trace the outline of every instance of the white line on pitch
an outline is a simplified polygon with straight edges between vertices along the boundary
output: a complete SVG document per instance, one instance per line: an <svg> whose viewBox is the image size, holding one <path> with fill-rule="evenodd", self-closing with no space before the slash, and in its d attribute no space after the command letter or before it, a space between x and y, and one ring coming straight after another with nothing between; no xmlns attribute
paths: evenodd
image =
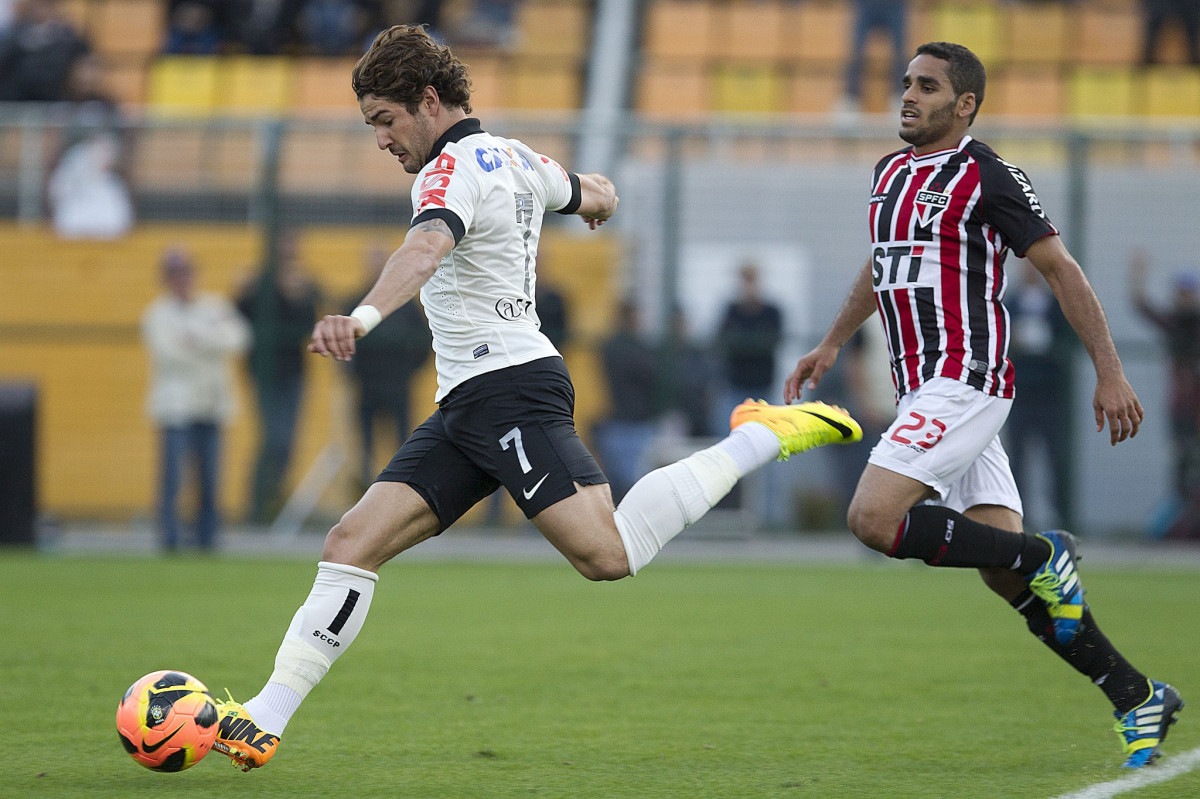
<svg viewBox="0 0 1200 799"><path fill-rule="evenodd" d="M1122 778L1098 784L1068 794L1064 794L1054 799L1108 799L1141 788L1170 780L1194 770L1200 766L1200 746L1187 752L1165 758L1155 765L1137 770Z"/></svg>

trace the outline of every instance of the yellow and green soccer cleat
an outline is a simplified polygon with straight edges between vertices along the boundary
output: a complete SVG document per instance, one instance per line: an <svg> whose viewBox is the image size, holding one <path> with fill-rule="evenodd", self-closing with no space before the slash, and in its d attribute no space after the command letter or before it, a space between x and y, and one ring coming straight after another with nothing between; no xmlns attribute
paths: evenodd
<svg viewBox="0 0 1200 799"><path fill-rule="evenodd" d="M264 765L274 754L280 739L276 735L260 730L244 707L229 696L228 701L218 703L217 708L219 720L217 737L211 749L226 755L233 761L234 766L246 772Z"/></svg>
<svg viewBox="0 0 1200 799"><path fill-rule="evenodd" d="M795 405L772 405L762 400L747 399L733 410L730 419L731 430L748 422L754 422L764 425L776 435L780 443L780 460L787 460L791 455L829 444L848 444L862 440L861 426L842 408L819 402L807 402Z"/></svg>

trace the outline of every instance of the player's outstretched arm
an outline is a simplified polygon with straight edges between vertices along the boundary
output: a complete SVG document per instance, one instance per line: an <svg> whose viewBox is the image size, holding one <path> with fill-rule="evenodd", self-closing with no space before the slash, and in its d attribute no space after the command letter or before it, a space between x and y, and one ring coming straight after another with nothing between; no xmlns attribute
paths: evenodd
<svg viewBox="0 0 1200 799"><path fill-rule="evenodd" d="M596 173L577 175L580 181L581 197L580 205L575 213L585 219L593 230L605 223L616 211L619 201L614 185L606 176Z"/></svg>
<svg viewBox="0 0 1200 799"><path fill-rule="evenodd" d="M784 397L788 404L801 397L803 389L815 390L824 374L833 366L841 348L861 325L875 310L871 260L869 258L855 280L847 297L822 341L812 350L801 358L785 382Z"/></svg>
<svg viewBox="0 0 1200 799"><path fill-rule="evenodd" d="M1136 435L1144 416L1143 408L1124 374L1101 303L1079 265L1067 250L1056 234L1037 240L1025 255L1046 279L1067 319L1084 345L1093 363L1097 377L1093 405L1098 432L1102 431L1107 421L1110 432L1110 443L1114 445Z"/></svg>
<svg viewBox="0 0 1200 799"><path fill-rule="evenodd" d="M448 224L442 219L432 218L418 223L410 229L402 245L389 258L379 278L361 302L359 306L373 306L381 319L412 299L435 272L440 262L455 246L454 236ZM323 356L332 356L339 361L348 361L355 353L355 341L370 332L364 320L355 316L327 315L315 324L308 351Z"/></svg>

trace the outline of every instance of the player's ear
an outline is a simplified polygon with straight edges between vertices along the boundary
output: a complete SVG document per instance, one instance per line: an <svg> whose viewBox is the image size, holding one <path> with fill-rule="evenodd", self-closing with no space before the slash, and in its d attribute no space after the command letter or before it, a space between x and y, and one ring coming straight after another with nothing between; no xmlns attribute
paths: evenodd
<svg viewBox="0 0 1200 799"><path fill-rule="evenodd" d="M974 92L965 92L957 98L957 116L969 118L974 114L977 106L976 100L976 96Z"/></svg>
<svg viewBox="0 0 1200 799"><path fill-rule="evenodd" d="M440 106L440 97L436 89L432 86L426 86L423 93L421 103L432 116L436 114Z"/></svg>

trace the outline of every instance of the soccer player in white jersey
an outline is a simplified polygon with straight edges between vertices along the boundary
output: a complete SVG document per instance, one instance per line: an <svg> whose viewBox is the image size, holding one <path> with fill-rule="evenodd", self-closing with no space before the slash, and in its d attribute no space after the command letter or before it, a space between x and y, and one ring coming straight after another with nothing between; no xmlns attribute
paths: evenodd
<svg viewBox="0 0 1200 799"><path fill-rule="evenodd" d="M401 552L445 529L476 503L503 486L546 538L589 580L616 580L639 572L669 540L709 510L744 474L770 461L824 444L859 441L862 429L842 410L819 403L800 404L761 423L745 424L716 445L644 476L614 509L607 480L573 428L574 390L560 355L539 329L535 300L537 245L545 212L580 215L593 230L611 217L619 203L613 184L601 174L575 175L518 141L492 136L472 117L466 67L420 27L396 26L382 33L354 68L352 81L365 122L373 128L378 145L417 177L413 189L414 215L410 231L358 308L348 316L325 316L314 328L309 351L344 361L354 356L355 341L419 292L434 337L439 409L413 433L363 497L328 533L313 589L288 628L266 686L243 706L231 700L220 704L219 736L214 746L245 770L262 766L274 753L287 724L300 703L357 636L365 620L380 567Z"/></svg>
<svg viewBox="0 0 1200 799"><path fill-rule="evenodd" d="M1103 691L1113 706L1129 769L1151 764L1184 702L1172 686L1147 678L1123 657L1100 630L1086 604L1075 564L1076 540L1064 530L1031 535L1022 532L1022 505L999 435L1014 397L1013 367L1007 357L1009 317L1001 302L1005 287L1004 260L1009 249L1026 257L1043 274L1094 363L1097 379L1094 401L1097 432L1108 422L1112 445L1136 434L1144 413L1125 376L1102 308L1090 284L1045 215L1025 173L967 134L985 94L986 74L978 58L962 45L938 42L920 46L905 75L899 136L911 146L884 157L874 169L869 209L873 253L859 270L848 296L820 345L801 358L784 385L788 403L815 387L853 333L877 311L890 349L898 417L872 450L847 513L850 530L866 545L895 558L916 558L933 566L978 568L986 584L1023 615L1031 632ZM773 410L757 408L759 419Z"/></svg>

